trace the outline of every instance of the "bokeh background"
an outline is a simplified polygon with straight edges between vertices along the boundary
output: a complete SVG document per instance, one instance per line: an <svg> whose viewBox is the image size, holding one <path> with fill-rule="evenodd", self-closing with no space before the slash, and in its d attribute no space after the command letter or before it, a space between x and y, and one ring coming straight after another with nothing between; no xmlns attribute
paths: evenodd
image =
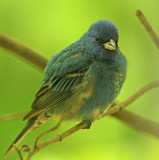
<svg viewBox="0 0 159 160"><path fill-rule="evenodd" d="M141 9L145 14L155 30L159 35L159 23L158 19L159 11L159 0L150 1L136 0L131 1L123 0L116 0L112 1L104 0L93 1L83 0L72 0L68 1L62 0L57 1L53 0L0 0L0 31L14 37L34 49L38 51L44 56L49 58L67 46L81 37L87 30L90 25L94 22L101 19L107 19L113 21L118 27L120 36L119 45L121 50L126 56L129 62L127 79L119 97L117 101L122 101L148 82L159 79L159 55L158 50L141 24L135 14L137 9ZM49 146L42 150L31 159L36 160L97 160L151 160L159 160L158 148L159 150L159 140L150 136L138 132L129 127L112 117L108 117L100 120L93 124L90 130L82 130L58 143ZM40 83L43 77L42 73L33 66L13 55L10 55L9 52L0 48L0 115L11 113L16 113L28 110L34 98L35 93L39 89ZM140 98L127 108L132 111L155 121L159 121L159 101L158 97L159 93L159 89L154 89ZM24 126L25 122L20 119L19 120L0 123L0 159L3 160L5 152L13 140ZM55 125L56 121L52 121L28 135L23 142L23 144L33 144L34 139L39 133L52 126ZM56 132L50 134L49 137L58 134L76 124L78 122L70 122L62 125ZM18 160L17 153L15 153L7 160Z"/></svg>

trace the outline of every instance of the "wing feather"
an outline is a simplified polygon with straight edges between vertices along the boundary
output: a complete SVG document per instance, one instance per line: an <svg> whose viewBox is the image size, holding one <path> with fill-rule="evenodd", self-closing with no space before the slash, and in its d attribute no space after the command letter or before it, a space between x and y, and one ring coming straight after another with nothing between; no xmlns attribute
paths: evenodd
<svg viewBox="0 0 159 160"><path fill-rule="evenodd" d="M31 106L32 110L22 119L24 120L29 119L37 115L46 111L54 108L56 106L57 108L59 104L64 102L65 101L74 94L80 91L81 89L82 88L86 86L86 73L89 69L90 61L88 61L79 54L77 55L79 56L71 56L74 58L67 58L67 55L61 53L57 56L54 57L49 61L45 70L45 75L42 86L35 96L35 99ZM69 52L69 56L71 55ZM75 67L72 66L75 65ZM67 51L66 54L68 53Z"/></svg>

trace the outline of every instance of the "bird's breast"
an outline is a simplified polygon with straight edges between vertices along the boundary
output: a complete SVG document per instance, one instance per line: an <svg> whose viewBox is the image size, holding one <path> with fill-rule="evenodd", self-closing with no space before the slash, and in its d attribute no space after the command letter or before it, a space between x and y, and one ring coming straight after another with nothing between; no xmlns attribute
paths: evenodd
<svg viewBox="0 0 159 160"><path fill-rule="evenodd" d="M94 79L93 86L93 91L90 97L84 100L84 104L79 110L76 115L80 115L84 118L83 119L91 118L89 119L97 119L102 116L102 115L111 105L114 101L120 90L121 86L121 81L123 81L123 74L115 67L110 67L110 68L102 64L94 64L90 67L89 72L89 76L87 77L94 77L91 79ZM90 81L88 86L91 86L91 83L93 82Z"/></svg>
<svg viewBox="0 0 159 160"><path fill-rule="evenodd" d="M94 90L92 95L93 103L94 101L96 105L99 105L104 107L110 104L114 99L116 95L116 93L118 89L118 84L117 84L119 80L118 75L116 69L117 68L108 68L102 64L97 65L93 66L92 70L92 74L95 78Z"/></svg>

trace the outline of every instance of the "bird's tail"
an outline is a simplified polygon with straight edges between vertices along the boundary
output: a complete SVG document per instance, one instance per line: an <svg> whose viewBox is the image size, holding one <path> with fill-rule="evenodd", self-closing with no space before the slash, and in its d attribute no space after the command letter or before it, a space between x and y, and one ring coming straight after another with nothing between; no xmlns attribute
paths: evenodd
<svg viewBox="0 0 159 160"><path fill-rule="evenodd" d="M13 147L15 146L19 146L18 145L23 139L27 134L35 128L34 125L36 118L34 117L32 118L28 121L26 126L25 127L20 133L17 137L13 142L7 151L5 155L5 159L6 158L10 155L11 155L15 148ZM14 143L14 146L13 145Z"/></svg>

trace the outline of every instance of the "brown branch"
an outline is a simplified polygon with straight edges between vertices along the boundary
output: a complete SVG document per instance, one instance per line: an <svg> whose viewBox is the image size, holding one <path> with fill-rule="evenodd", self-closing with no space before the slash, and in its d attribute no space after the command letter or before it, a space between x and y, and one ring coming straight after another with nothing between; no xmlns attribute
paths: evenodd
<svg viewBox="0 0 159 160"><path fill-rule="evenodd" d="M19 113L13 113L5 115L0 116L0 122L10 121L22 118L27 112L23 112Z"/></svg>
<svg viewBox="0 0 159 160"><path fill-rule="evenodd" d="M27 155L25 160L30 160L32 156L35 152L35 148L32 149L31 147L28 153L28 155Z"/></svg>
<svg viewBox="0 0 159 160"><path fill-rule="evenodd" d="M152 135L155 137L159 138L159 123L149 120L140 116L129 111L124 109L124 110L121 111L111 115L112 116L123 122L129 126L130 126L139 131L147 134Z"/></svg>
<svg viewBox="0 0 159 160"><path fill-rule="evenodd" d="M44 70L44 69L46 65L48 60L47 59L36 52L32 50L26 46L16 40L14 40L14 39L7 36L1 33L0 34L0 47L1 47L12 52L13 53L21 57L30 62L42 70Z"/></svg>
<svg viewBox="0 0 159 160"><path fill-rule="evenodd" d="M139 9L138 11L137 9L136 14L141 22L144 26L147 31L153 40L158 49L159 49L159 38L155 32L152 27L149 23L145 16L144 15Z"/></svg>
<svg viewBox="0 0 159 160"><path fill-rule="evenodd" d="M80 122L82 123L80 123L77 125L66 131L61 134L47 140L46 140L39 144L38 148L41 149L47 146L48 145L49 145L62 140L63 139L76 132L79 131L79 130L84 128L87 127L88 124L86 123Z"/></svg>
<svg viewBox="0 0 159 160"><path fill-rule="evenodd" d="M66 131L59 135L55 136L55 137L44 141L39 144L38 145L36 149L35 146L29 146L29 152L25 160L30 160L31 156L43 148L49 145L62 140L63 139L80 130L81 129L85 128L86 126L87 128L87 123L82 123L82 122L77 125Z"/></svg>

